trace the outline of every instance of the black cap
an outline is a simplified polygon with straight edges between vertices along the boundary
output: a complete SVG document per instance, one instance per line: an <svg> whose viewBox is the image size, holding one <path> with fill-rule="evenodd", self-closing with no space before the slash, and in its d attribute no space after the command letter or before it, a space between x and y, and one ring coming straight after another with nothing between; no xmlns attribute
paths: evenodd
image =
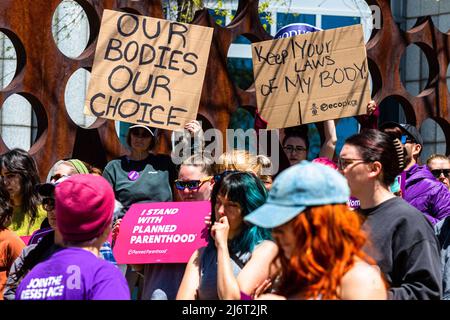
<svg viewBox="0 0 450 320"><path fill-rule="evenodd" d="M416 143L421 145L422 147L424 144L423 140L421 136L421 135L415 126L408 124L400 124L396 122L386 122L381 125L380 126L379 128L382 132L384 129L391 128L398 128L405 134L411 137Z"/></svg>

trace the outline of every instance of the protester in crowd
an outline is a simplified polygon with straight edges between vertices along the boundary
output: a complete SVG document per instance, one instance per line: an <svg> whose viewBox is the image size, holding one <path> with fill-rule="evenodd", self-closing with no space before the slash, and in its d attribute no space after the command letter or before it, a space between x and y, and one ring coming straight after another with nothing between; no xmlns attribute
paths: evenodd
<svg viewBox="0 0 450 320"><path fill-rule="evenodd" d="M374 258L386 277L390 287L388 293L389 299L440 299L442 284L440 269L439 245L431 225L419 211L400 198L393 195L389 190L389 186L393 183L395 178L405 167L407 163L406 158L407 153L399 139L393 139L388 135L373 129L369 129L359 134L348 137L341 151L339 161L339 168L347 179L352 195L360 200L360 211L365 220L362 227L369 233L369 238L372 246L366 246L365 251Z"/></svg>
<svg viewBox="0 0 450 320"><path fill-rule="evenodd" d="M61 160L56 162L49 171L46 184L37 186L38 193L40 194L43 208L47 212L47 216L41 225L41 228L35 231L32 235L27 245L36 244L44 236L48 233L54 230L55 223L51 224L48 223L49 217L49 212L48 207L52 208L50 211L54 210L54 201L53 197L54 183L64 177L67 177L76 174L85 174L90 173L86 163L76 159L69 159L65 160Z"/></svg>
<svg viewBox="0 0 450 320"><path fill-rule="evenodd" d="M361 229L361 222L358 214L349 210L346 205L350 192L345 178L335 170L324 165L304 161L285 170L276 178L266 203L245 217L245 221L263 228L273 228L272 234L278 245L279 251L275 261L281 266L281 274L275 291L278 296L264 294L260 299L275 299L281 296L290 299L338 299L349 300L372 299L386 299L387 293L382 277L374 262L362 249L366 242L366 236Z"/></svg>
<svg viewBox="0 0 450 320"><path fill-rule="evenodd" d="M393 122L388 122L381 125L380 129L394 138L399 139L407 150L407 157L406 166L402 174L402 178L405 182L405 189L402 195L403 199L420 211L434 224L446 217L450 215L450 192L447 187L435 179L426 166L419 166L418 159L422 151L423 145L423 140L419 132L414 126L407 124L400 124Z"/></svg>
<svg viewBox="0 0 450 320"><path fill-rule="evenodd" d="M130 150L130 155L123 156L118 159L110 161L106 166L103 173L103 177L109 181L113 188L117 200L123 205L123 209L117 218L122 218L131 205L135 203L172 201L172 191L171 186L176 177L176 169L169 156L153 153L154 146L156 145L156 129L141 125L133 125L129 128L126 140Z"/></svg>
<svg viewBox="0 0 450 320"><path fill-rule="evenodd" d="M441 250L441 262L442 284L443 291L442 298L444 300L450 300L450 217L447 217L439 222L434 226L436 235L439 241Z"/></svg>
<svg viewBox="0 0 450 320"><path fill-rule="evenodd" d="M73 159L61 160L55 163L50 170L52 174L47 176L47 183L39 185L37 189L42 199L42 205L47 214L47 219L50 227L40 229L35 232L30 239L28 245L14 262L10 271L5 290L5 299L12 300L15 298L15 292L18 285L25 275L37 264L45 260L54 252L58 249L58 245L62 245L61 237L57 231L55 208L54 190L57 185L65 180L70 176L77 174L85 174L88 172L96 172L95 168L80 160ZM100 257L116 266L116 262L112 252L111 246L108 241L105 241L100 249ZM76 163L76 167L71 164Z"/></svg>
<svg viewBox="0 0 450 320"><path fill-rule="evenodd" d="M307 160L309 149L308 125L299 125L301 126L291 127L284 130L284 137L282 143L283 149L289 161L290 166L294 165L303 160ZM325 139L320 151L319 157L323 157L331 159L333 158L337 141L336 129L334 120L328 120L323 122Z"/></svg>
<svg viewBox="0 0 450 320"><path fill-rule="evenodd" d="M266 187L269 190L271 186L273 178L272 165L270 158L264 155L257 155L243 149L234 149L228 151L219 156L214 167L214 171L218 174L228 170L246 171L255 173L264 183ZM205 144L203 131L199 122L195 120L186 124L184 128L184 133L181 142L172 146L173 151L172 156L183 156L186 158L191 155L196 155L213 160L211 159L214 157L210 154L206 154L204 148ZM187 151L188 156L184 153L181 151ZM175 144L174 138L172 138L172 139Z"/></svg>
<svg viewBox="0 0 450 320"><path fill-rule="evenodd" d="M264 183L269 190L272 183L272 163L269 157L262 155L256 155L246 150L240 149L233 149L224 153L218 158L214 167L215 174L219 174L227 170L246 171L255 173ZM203 158L207 158L207 162L212 161L212 155L208 154L205 154L204 146L205 144L203 131L199 122L195 120L186 124L184 134L180 145L184 147L177 147L173 146L173 149L188 150L190 155L196 155Z"/></svg>
<svg viewBox="0 0 450 320"><path fill-rule="evenodd" d="M450 158L444 155L438 154L432 154L427 160L427 166L435 178L436 178L450 189Z"/></svg>
<svg viewBox="0 0 450 320"><path fill-rule="evenodd" d="M308 125L302 125L297 127L291 127L284 130L285 135L282 142L282 146L285 153L289 161L290 166L294 165L302 161L307 159L309 147L308 129ZM334 124L333 120L330 121ZM336 143L336 141L333 142Z"/></svg>
<svg viewBox="0 0 450 320"><path fill-rule="evenodd" d="M157 141L157 129L142 125L133 125L129 127L126 139L127 143L130 148L130 154L111 161L106 166L103 173L103 177L111 184L115 193L115 198L122 204L122 209L115 218L115 224L118 224L128 210L131 205L135 203L172 201L173 197L171 186L176 177L176 168L168 155L157 154L153 151ZM136 285L139 291L142 289L142 280L139 275L132 271L130 267L126 267L126 277L129 283L130 290L134 291ZM140 296L140 291L136 294Z"/></svg>
<svg viewBox="0 0 450 320"><path fill-rule="evenodd" d="M216 161L214 166L214 170L216 174L220 174L226 171L236 171L251 172L255 174L259 178L266 175L270 174L270 170L269 168L271 164L266 156L254 154L246 150L240 149L233 149L222 154Z"/></svg>
<svg viewBox="0 0 450 320"><path fill-rule="evenodd" d="M261 166L259 170L256 174L258 177L264 184L268 192L271 188L273 181L272 162L269 157L268 157L264 155L257 155L257 162L261 164Z"/></svg>
<svg viewBox="0 0 450 320"><path fill-rule="evenodd" d="M233 149L224 153L219 157L214 166L214 170L217 175L227 171L235 171L252 172L262 181L268 190L270 189L272 181L272 169L271 171L272 163L270 158L264 155L257 155L242 149Z"/></svg>
<svg viewBox="0 0 450 320"><path fill-rule="evenodd" d="M39 229L42 222L45 218L45 212L40 205L40 200L35 188L39 181L39 177L37 167L32 157L25 151L21 149L14 149L2 155L0 161L1 171L1 175L7 190L8 190L13 207L13 213L12 222L10 229L20 236L27 236L32 234L35 230Z"/></svg>
<svg viewBox="0 0 450 320"><path fill-rule="evenodd" d="M68 178L64 176L52 183L41 185L38 189L43 198L42 200L44 209L47 211L48 222L50 226L49 230L45 229L36 232L30 240L30 243L22 251L17 259L15 259L11 267L4 291L4 296L5 300L14 300L17 288L25 276L39 263L46 260L63 245L63 242L60 234L56 230L56 217L55 210L54 187ZM56 167L60 164L56 163Z"/></svg>
<svg viewBox="0 0 450 320"><path fill-rule="evenodd" d="M178 179L175 182L175 187L178 194L178 198L182 201L201 201L210 200L211 194L214 184L214 177L213 164L212 160L206 157L202 157L199 153L186 159L181 165L179 169Z"/></svg>
<svg viewBox="0 0 450 320"><path fill-rule="evenodd" d="M60 160L49 170L54 174L48 177L49 182L38 186L39 193L42 198L42 204L47 213L47 219L54 218L54 190L57 181L62 182L64 178L77 174L90 174L101 175L102 173L100 169L96 168L85 162L77 159ZM55 230L56 224L54 220L48 227L41 228L33 233L28 244L30 245L38 243L43 236ZM115 259L113 255L111 245L108 240L104 242L100 250L101 255L104 259L116 265ZM115 213L122 208L119 202L115 201Z"/></svg>
<svg viewBox="0 0 450 320"><path fill-rule="evenodd" d="M284 130L284 137L282 141L282 146L291 166L296 164L303 160L307 160L309 149L308 125L299 125L301 126L291 127ZM324 130L324 143L322 144L319 156L321 158L333 159L337 141L336 126L334 120L328 120L323 122ZM367 115L360 116L365 124L371 116L377 109L376 103L372 99L367 106Z"/></svg>
<svg viewBox="0 0 450 320"><path fill-rule="evenodd" d="M178 179L174 181L179 201L205 201L210 200L212 189L214 184L212 162L209 158L204 157L200 154L195 154L184 161L180 166ZM164 263L158 264L132 265L137 272L143 272L144 284L143 282L142 300L175 300L186 267L186 263ZM206 223L209 225L210 216L208 215Z"/></svg>
<svg viewBox="0 0 450 320"><path fill-rule="evenodd" d="M61 235L64 246L52 254L49 259L36 265L21 282L16 293L16 299L25 300L126 300L130 298L129 291L126 281L120 271L110 263L98 258L101 245L106 239L111 230L114 206L114 193L108 182L103 177L87 174L72 176L58 185L55 189L56 218L57 230Z"/></svg>
<svg viewBox="0 0 450 320"><path fill-rule="evenodd" d="M263 184L254 174L246 172L226 172L216 179L211 198L213 214L209 240L207 247L196 250L189 260L180 288L177 295L177 299L198 299L202 300L219 299L240 299L242 293L251 295L256 287L268 277L270 263L277 253L277 246L270 240L270 231L257 227L251 227L244 223L243 218L258 207L262 205L266 199L267 192Z"/></svg>
<svg viewBox="0 0 450 320"><path fill-rule="evenodd" d="M0 182L0 300L3 300L3 293L9 273L9 271L14 261L20 254L25 245L24 243L15 233L8 229L9 224L10 225L13 213L13 208L10 202L9 194L2 182Z"/></svg>

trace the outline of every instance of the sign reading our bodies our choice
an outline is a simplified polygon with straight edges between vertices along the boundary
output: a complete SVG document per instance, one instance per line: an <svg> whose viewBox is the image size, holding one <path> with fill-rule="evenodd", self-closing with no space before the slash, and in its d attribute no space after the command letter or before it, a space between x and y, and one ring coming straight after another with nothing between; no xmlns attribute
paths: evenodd
<svg viewBox="0 0 450 320"><path fill-rule="evenodd" d="M293 37L265 41L252 44L252 56L258 108L261 115L268 123L268 129L283 128L297 125L353 116L366 113L366 107L370 99L370 88L369 73L363 32L361 24L348 27L297 35Z"/></svg>
<svg viewBox="0 0 450 320"><path fill-rule="evenodd" d="M87 97L84 110L85 114L116 120L173 130L184 126L185 123L196 118L202 90L213 32L213 28L187 24L108 10L104 10Z"/></svg>
<svg viewBox="0 0 450 320"><path fill-rule="evenodd" d="M207 227L204 221L205 217L210 214L211 206L210 201L195 201L193 202L140 203L132 205L121 222L120 229L114 248L114 256L118 263L123 264L168 263L186 263L194 251L207 244Z"/></svg>

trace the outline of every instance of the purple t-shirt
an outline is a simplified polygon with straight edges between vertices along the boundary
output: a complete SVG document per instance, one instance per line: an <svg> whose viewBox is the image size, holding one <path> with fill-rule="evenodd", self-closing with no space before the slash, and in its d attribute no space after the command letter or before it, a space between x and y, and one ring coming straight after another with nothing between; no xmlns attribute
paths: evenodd
<svg viewBox="0 0 450 320"><path fill-rule="evenodd" d="M16 292L16 299L19 300L130 300L130 292L126 281L119 269L110 263L97 257L92 253L80 248L69 247L71 248L63 248L55 253L47 260L35 266L25 278L21 282Z"/></svg>

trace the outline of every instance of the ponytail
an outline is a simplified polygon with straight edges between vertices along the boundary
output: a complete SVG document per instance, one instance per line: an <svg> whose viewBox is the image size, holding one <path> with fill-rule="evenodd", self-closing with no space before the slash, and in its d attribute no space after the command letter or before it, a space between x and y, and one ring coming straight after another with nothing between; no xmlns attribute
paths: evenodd
<svg viewBox="0 0 450 320"><path fill-rule="evenodd" d="M403 171L406 166L406 155L405 157L406 151L403 145L398 138L396 138L392 140L395 148L398 161L399 169L401 171Z"/></svg>

